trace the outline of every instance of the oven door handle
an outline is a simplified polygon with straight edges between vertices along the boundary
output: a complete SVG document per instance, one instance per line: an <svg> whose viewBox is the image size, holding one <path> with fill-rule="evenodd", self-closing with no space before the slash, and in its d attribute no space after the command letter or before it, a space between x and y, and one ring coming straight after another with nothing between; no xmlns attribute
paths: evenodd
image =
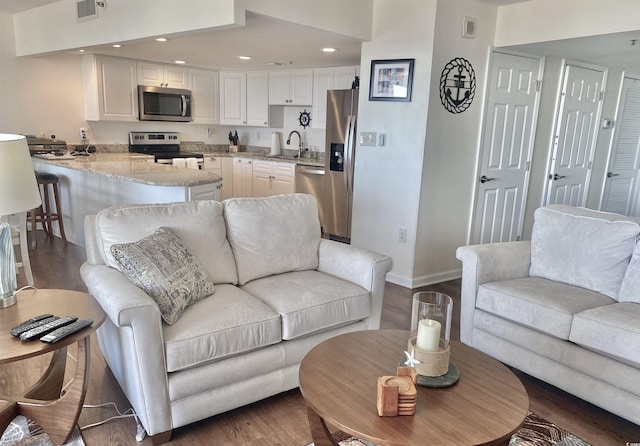
<svg viewBox="0 0 640 446"><path fill-rule="evenodd" d="M181 95L182 111L181 116L184 117L186 116L187 110L187 102L186 97L185 95Z"/></svg>

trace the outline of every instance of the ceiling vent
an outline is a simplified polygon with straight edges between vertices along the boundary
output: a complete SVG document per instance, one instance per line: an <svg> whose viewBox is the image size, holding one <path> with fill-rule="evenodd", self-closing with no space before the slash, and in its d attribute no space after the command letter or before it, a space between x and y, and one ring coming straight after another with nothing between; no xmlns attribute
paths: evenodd
<svg viewBox="0 0 640 446"><path fill-rule="evenodd" d="M96 0L76 0L77 6L77 21L80 22L96 19L98 18Z"/></svg>

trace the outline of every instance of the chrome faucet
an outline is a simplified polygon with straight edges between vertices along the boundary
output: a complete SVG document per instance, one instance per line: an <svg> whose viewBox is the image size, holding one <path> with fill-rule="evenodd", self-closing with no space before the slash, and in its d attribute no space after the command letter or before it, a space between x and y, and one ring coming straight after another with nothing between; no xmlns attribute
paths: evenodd
<svg viewBox="0 0 640 446"><path fill-rule="evenodd" d="M294 130L289 133L288 138L286 142L287 146L291 144L291 137L293 134L297 134L299 141L298 148L297 157L299 160L301 156L302 146L302 141L300 133L298 131Z"/></svg>

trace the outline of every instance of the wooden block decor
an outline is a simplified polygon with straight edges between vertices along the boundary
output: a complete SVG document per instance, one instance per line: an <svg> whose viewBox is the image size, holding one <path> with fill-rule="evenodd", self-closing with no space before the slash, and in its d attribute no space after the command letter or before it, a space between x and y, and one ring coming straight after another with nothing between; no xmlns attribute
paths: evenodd
<svg viewBox="0 0 640 446"><path fill-rule="evenodd" d="M412 379L415 385L417 382L417 372L415 368L413 367L408 366L404 365L399 365L397 368L397 376L407 376Z"/></svg>
<svg viewBox="0 0 640 446"><path fill-rule="evenodd" d="M377 395L377 408L379 416L395 416L414 415L417 398L417 392L415 384L411 377L407 376L383 376L378 378Z"/></svg>

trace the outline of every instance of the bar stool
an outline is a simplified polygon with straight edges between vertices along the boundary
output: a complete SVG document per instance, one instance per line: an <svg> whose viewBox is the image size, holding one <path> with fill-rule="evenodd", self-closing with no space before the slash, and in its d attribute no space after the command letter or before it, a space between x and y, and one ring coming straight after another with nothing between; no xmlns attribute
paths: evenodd
<svg viewBox="0 0 640 446"><path fill-rule="evenodd" d="M42 196L42 205L30 212L30 217L32 236L32 249L35 249L37 245L37 239L36 235L37 227L37 223L40 223L47 236L53 238L52 223L57 221L60 231L61 237L66 245L67 241L64 229L59 194L59 179L57 175L49 173L35 172L36 180ZM55 208L55 212L52 211L50 201L49 186L53 187L52 188Z"/></svg>

